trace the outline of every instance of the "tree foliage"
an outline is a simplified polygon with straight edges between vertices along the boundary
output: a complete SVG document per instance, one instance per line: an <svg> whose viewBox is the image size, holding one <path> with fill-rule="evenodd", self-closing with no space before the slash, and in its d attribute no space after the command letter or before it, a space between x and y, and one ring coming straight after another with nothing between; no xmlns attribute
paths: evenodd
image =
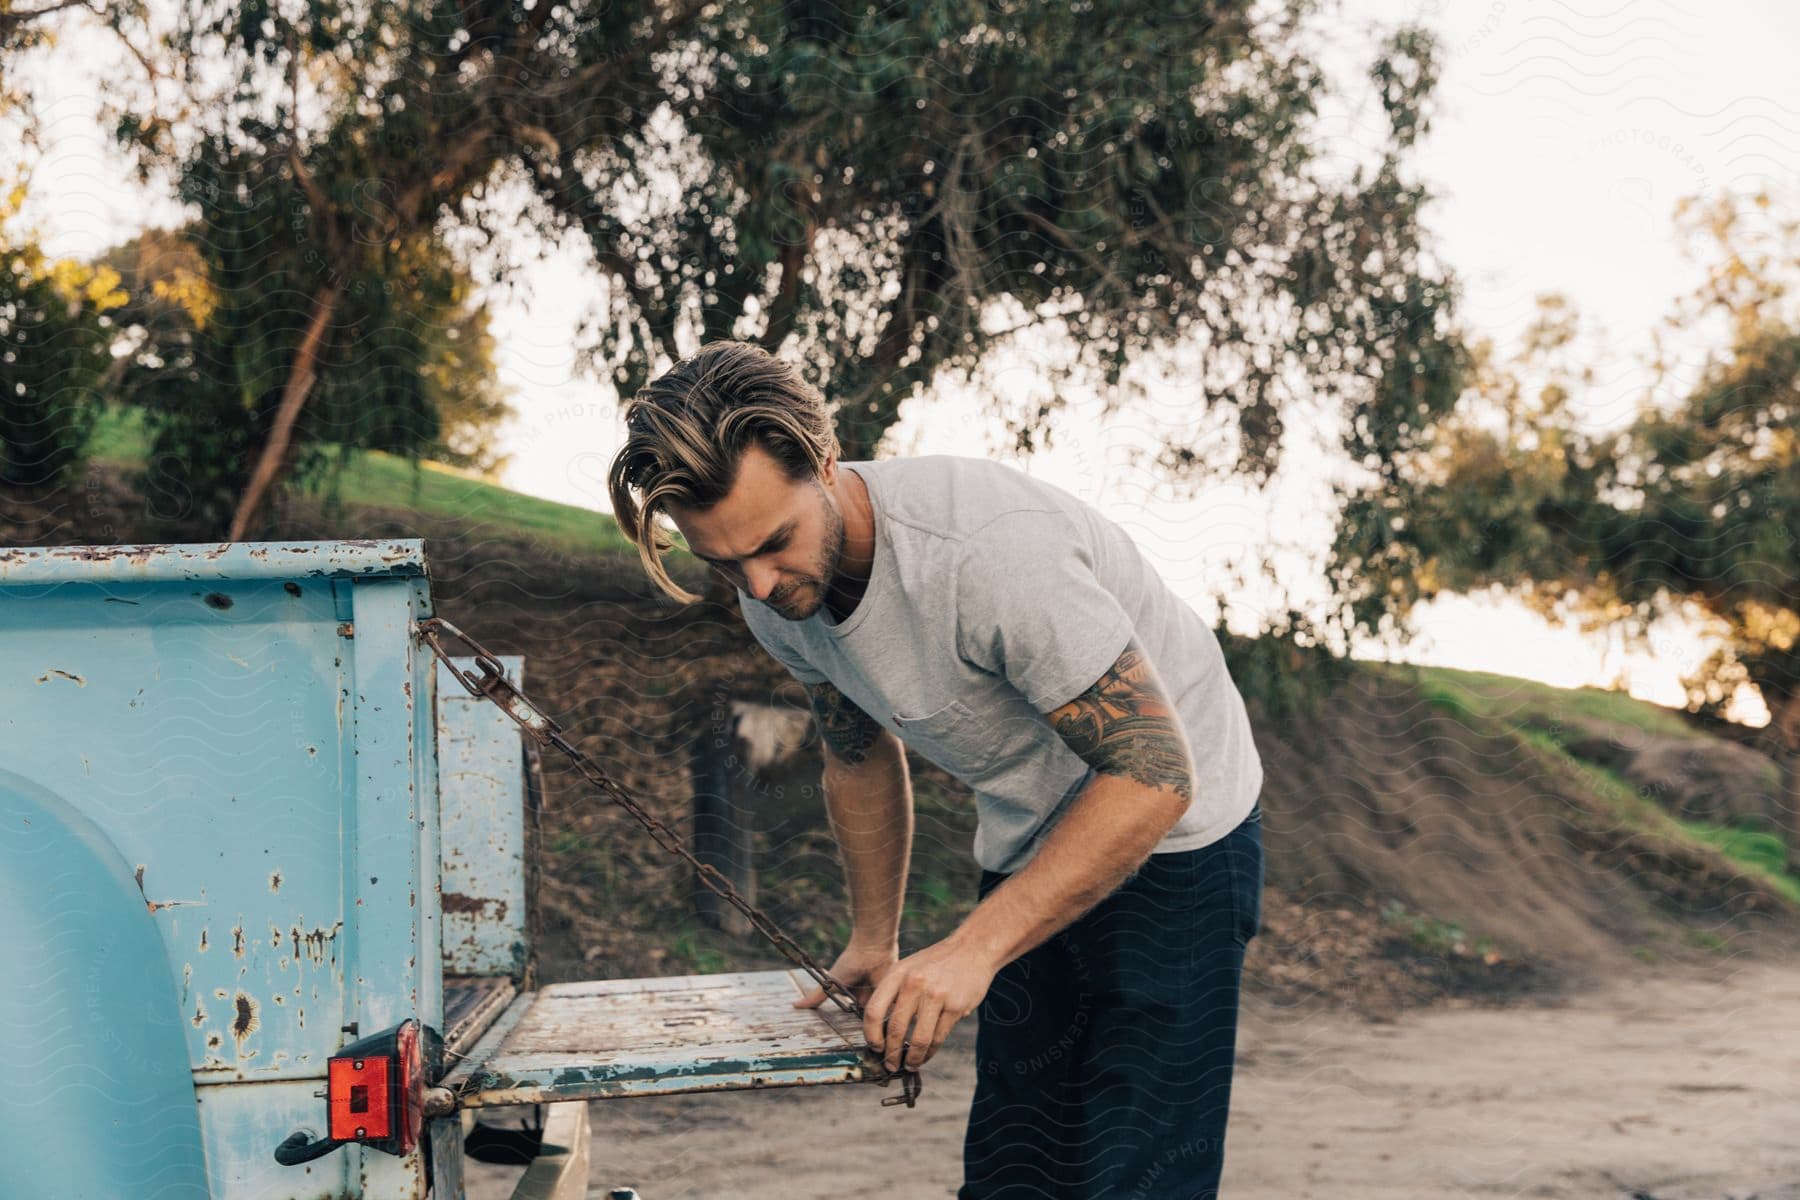
<svg viewBox="0 0 1800 1200"><path fill-rule="evenodd" d="M98 390L108 368L111 319L107 313L124 302L116 273L67 259L52 259L45 255L32 234L13 226L26 189L18 185L0 200L0 483L35 489L57 484L80 462L98 410Z"/></svg>
<svg viewBox="0 0 1800 1200"><path fill-rule="evenodd" d="M60 20L87 6L72 0L0 0L0 118L9 150L0 163L0 483L34 489L58 484L79 464L97 413L97 393L108 369L109 312L124 301L116 273L44 254L39 236L22 215L38 150L39 132L33 98L13 66L29 51L53 41Z"/></svg>
<svg viewBox="0 0 1800 1200"><path fill-rule="evenodd" d="M1125 366L1180 344L1201 354L1189 404L1234 410L1242 440L1236 468L1261 477L1276 467L1289 402L1334 400L1359 458L1386 454L1454 395L1459 356L1449 329L1450 284L1419 246L1420 188L1406 177L1404 159L1428 120L1436 50L1422 32L1399 30L1369 69L1387 134L1360 168L1346 173L1316 123L1336 86L1303 48L1324 29L1310 0L1254 7L1245 0L1081 0L1068 6L929 0L852 5L823 0L638 0L625 4L313 0L189 4L164 50L181 68L181 119L124 102L117 126L149 171L170 169L201 216L221 307L205 361L238 403L281 425L360 358L352 343L372 327L338 319L339 305L457 226L503 244L521 208L541 234L578 233L610 285L605 308L591 314L583 350L593 374L629 394L668 361L717 336L747 337L804 362L833 402L846 455L871 455L907 400L942 378L971 378L989 350L1033 325L1065 327L1080 352L1059 379L1081 373L1123 407ZM1159 463L1178 477L1211 467L1183 427ZM1006 415L1022 448L1036 444L1065 387L1032 413Z"/></svg>
<svg viewBox="0 0 1800 1200"><path fill-rule="evenodd" d="M1769 195L1683 207L1682 231L1710 249L1706 283L1680 306L1664 336L1693 340L1722 329L1726 346L1684 381L1678 366L1667 364L1638 416L1620 431L1596 435L1581 429L1567 401L1589 378L1571 359L1575 316L1561 301L1545 301L1519 361L1502 365L1483 347L1468 402L1433 428L1428 443L1400 462L1397 476L1349 496L1330 571L1351 623L1372 631L1405 619L1415 604L1440 592L1512 586L1544 614L1571 613L1587 626L1610 625L1643 643L1656 620L1697 605L1724 630L1722 648L1689 682L1695 709L1721 709L1739 681L1753 682L1771 710L1770 747L1784 758L1788 813L1800 814L1800 382L1800 314L1790 302L1792 281L1800 278L1800 222L1775 216ZM1787 831L1791 857L1800 862L1800 822ZM1504 421L1498 430L1480 419L1497 411ZM1660 397L1677 383L1684 388L1671 404Z"/></svg>

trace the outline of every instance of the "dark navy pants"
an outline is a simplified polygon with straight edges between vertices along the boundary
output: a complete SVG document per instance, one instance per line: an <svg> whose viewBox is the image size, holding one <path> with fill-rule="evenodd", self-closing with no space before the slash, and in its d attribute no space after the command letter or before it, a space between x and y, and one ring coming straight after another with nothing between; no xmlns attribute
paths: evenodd
<svg viewBox="0 0 1800 1200"><path fill-rule="evenodd" d="M965 1142L963 1200L1214 1200L1218 1195L1235 1052L1241 973L1246 944L1261 928L1264 864L1260 802L1234 832L1197 850L1154 855L1107 898L1063 930L1000 970L977 1012L977 1083ZM984 870L978 890L983 898L1007 876Z"/></svg>

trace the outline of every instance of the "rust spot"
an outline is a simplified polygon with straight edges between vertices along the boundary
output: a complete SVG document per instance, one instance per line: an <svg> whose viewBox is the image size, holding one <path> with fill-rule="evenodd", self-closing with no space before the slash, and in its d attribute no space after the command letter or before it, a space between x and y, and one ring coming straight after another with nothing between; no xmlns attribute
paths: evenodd
<svg viewBox="0 0 1800 1200"><path fill-rule="evenodd" d="M208 1036L207 1041L207 1045L209 1049L216 1050L222 1046L222 1034L214 1033Z"/></svg>
<svg viewBox="0 0 1800 1200"><path fill-rule="evenodd" d="M79 674L60 669L52 668L36 678L36 683L41 685L49 681L53 678L61 678L75 682L79 686L86 686L86 679Z"/></svg>
<svg viewBox="0 0 1800 1200"><path fill-rule="evenodd" d="M459 892L447 892L442 894L441 907L443 912L480 914L490 912L494 919L504 921L507 909L505 900L473 897Z"/></svg>
<svg viewBox="0 0 1800 1200"><path fill-rule="evenodd" d="M229 596L219 592L205 594L204 601L208 606L217 610L225 610L233 607L233 600Z"/></svg>
<svg viewBox="0 0 1800 1200"><path fill-rule="evenodd" d="M199 945L199 951L203 953L207 951L209 946L208 935L207 929L203 927L200 934Z"/></svg>
<svg viewBox="0 0 1800 1200"><path fill-rule="evenodd" d="M291 931L292 945L297 963L302 952L315 965L322 965L326 960L328 943L332 943L342 926L341 920L330 929L320 928L304 933L296 926Z"/></svg>
<svg viewBox="0 0 1800 1200"><path fill-rule="evenodd" d="M283 586L285 591L292 596L298 597L303 593L300 585L292 581L286 581Z"/></svg>
<svg viewBox="0 0 1800 1200"><path fill-rule="evenodd" d="M277 993L272 996L272 1002L279 1006L285 1004L285 997L279 993Z"/></svg>
<svg viewBox="0 0 1800 1200"><path fill-rule="evenodd" d="M241 959L244 955L245 949L245 940L243 928L239 925L233 928L233 952L234 956Z"/></svg>
<svg viewBox="0 0 1800 1200"><path fill-rule="evenodd" d="M206 1014L203 1006L197 1003L194 1015L192 1019L192 1024L197 1028L201 1027L206 1022Z"/></svg>
<svg viewBox="0 0 1800 1200"><path fill-rule="evenodd" d="M278 893L282 882L282 875L278 870L271 873L270 880L270 889L272 893Z"/></svg>
<svg viewBox="0 0 1800 1200"><path fill-rule="evenodd" d="M152 915L162 909L194 904L203 902L178 900L162 901L150 901L144 891L144 885L145 865L139 864L133 874L141 894L144 898L148 910Z"/></svg>
<svg viewBox="0 0 1800 1200"><path fill-rule="evenodd" d="M271 936L270 943L272 948L279 949L282 938L282 932L278 927L271 925Z"/></svg>
<svg viewBox="0 0 1800 1200"><path fill-rule="evenodd" d="M235 1016L232 1026L233 1037L238 1041L241 1051L244 1040L259 1027L255 1002L245 993L241 991L235 995Z"/></svg>

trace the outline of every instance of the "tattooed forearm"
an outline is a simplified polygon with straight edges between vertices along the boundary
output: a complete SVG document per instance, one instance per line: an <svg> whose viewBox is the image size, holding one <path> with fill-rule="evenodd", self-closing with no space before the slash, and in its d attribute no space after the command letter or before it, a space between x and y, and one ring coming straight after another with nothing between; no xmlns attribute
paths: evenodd
<svg viewBox="0 0 1800 1200"><path fill-rule="evenodd" d="M1050 722L1073 751L1098 772L1123 776L1152 787L1170 789L1183 798L1191 798L1190 754L1172 707L1135 639L1094 686L1050 714Z"/></svg>
<svg viewBox="0 0 1800 1200"><path fill-rule="evenodd" d="M884 731L882 727L829 681L806 685L809 701L823 740L830 753L847 766L857 766L864 762Z"/></svg>

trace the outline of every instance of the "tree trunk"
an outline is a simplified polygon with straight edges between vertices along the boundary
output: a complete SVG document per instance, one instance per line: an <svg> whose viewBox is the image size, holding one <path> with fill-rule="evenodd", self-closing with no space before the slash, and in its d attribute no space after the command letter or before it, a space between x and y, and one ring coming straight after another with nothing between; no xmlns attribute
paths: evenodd
<svg viewBox="0 0 1800 1200"><path fill-rule="evenodd" d="M231 523L227 541L241 541L262 509L270 492L281 476L296 422L316 376L318 358L338 295L337 285L329 284L315 294L308 325L297 349L295 360L278 408L273 426Z"/></svg>

